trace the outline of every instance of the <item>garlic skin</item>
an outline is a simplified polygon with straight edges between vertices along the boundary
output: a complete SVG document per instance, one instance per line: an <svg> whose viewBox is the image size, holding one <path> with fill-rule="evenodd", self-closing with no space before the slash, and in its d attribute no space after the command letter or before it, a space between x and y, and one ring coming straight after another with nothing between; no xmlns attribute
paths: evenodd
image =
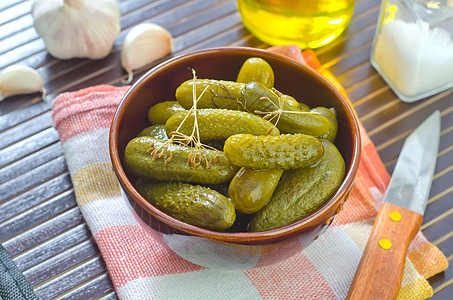
<svg viewBox="0 0 453 300"><path fill-rule="evenodd" d="M4 70L0 75L0 101L7 97L22 94L26 94L39 92L43 92L45 95L45 91L42 78L35 69L29 67L24 65L12 65L4 69Z"/></svg>
<svg viewBox="0 0 453 300"><path fill-rule="evenodd" d="M113 43L120 31L120 16L121 14L118 3L112 0L97 0L93 1L85 0L34 0L32 7L32 15L34 22L34 26L39 35L44 41L48 52L53 56L59 59L81 58L100 59L106 57L110 52L113 46Z"/></svg>
<svg viewBox="0 0 453 300"><path fill-rule="evenodd" d="M174 50L173 39L172 35L164 28L154 23L143 23L133 27L126 36L123 45L121 52L121 66L128 72L129 76L125 83L130 83L132 80L134 70L144 67L152 62L169 54Z"/></svg>

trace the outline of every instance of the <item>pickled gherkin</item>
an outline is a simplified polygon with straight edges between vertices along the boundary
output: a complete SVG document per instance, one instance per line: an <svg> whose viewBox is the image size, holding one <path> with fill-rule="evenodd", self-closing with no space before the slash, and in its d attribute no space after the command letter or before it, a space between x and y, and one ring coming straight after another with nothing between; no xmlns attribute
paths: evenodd
<svg viewBox="0 0 453 300"><path fill-rule="evenodd" d="M158 125L153 125L145 128L137 134L138 137L143 136L149 136L153 137L157 139L163 140L167 140L168 138L167 134L165 130L165 125L161 124L156 124Z"/></svg>
<svg viewBox="0 0 453 300"><path fill-rule="evenodd" d="M279 118L274 118L274 121L278 119L277 128L284 133L302 133L316 136L320 136L324 134L329 130L330 124L328 119L321 115L315 112L305 112L291 106L274 92L258 82L252 82L245 85L243 92L244 99L247 110L254 113L261 112L265 114L281 110L281 114Z"/></svg>
<svg viewBox="0 0 453 300"><path fill-rule="evenodd" d="M229 137L225 142L224 148L224 152L229 161L236 166L260 169L294 169L309 166L314 164L320 160L323 154L323 147L320 141L316 138L312 136L303 134L286 134L275 136L255 136L247 134L238 134Z"/></svg>
<svg viewBox="0 0 453 300"><path fill-rule="evenodd" d="M199 137L201 141L217 140L219 139L224 140L232 135L242 133L248 133L254 135L278 135L279 131L272 123L259 117L259 116L243 111L230 110L224 109L197 109L197 123L199 131ZM195 116L193 112L187 116L187 112L179 112L170 117L167 122L165 127L168 135L177 130L178 132L189 136L193 133Z"/></svg>
<svg viewBox="0 0 453 300"><path fill-rule="evenodd" d="M156 104L151 107L148 112L148 120L149 120L151 124L165 124L168 118L172 116L175 113L181 111L185 111L177 101L165 101Z"/></svg>
<svg viewBox="0 0 453 300"><path fill-rule="evenodd" d="M125 150L123 162L126 169L135 176L160 181L181 181L205 184L209 184L226 183L230 181L238 169L227 160L223 152L219 151L204 149L195 149L190 147L170 144L166 152L164 142L148 136L133 138L127 145ZM201 165L196 168L187 162L190 157L201 161ZM162 157L152 155L152 149L158 149L161 147L162 154L167 154Z"/></svg>
<svg viewBox="0 0 453 300"><path fill-rule="evenodd" d="M262 208L270 199L278 183L283 172L283 169L270 170L264 169L258 169L246 168L242 167L236 174L231 181L228 191L228 195L233 202L237 210L246 214L251 214L256 212Z"/></svg>
<svg viewBox="0 0 453 300"><path fill-rule="evenodd" d="M223 108L235 110L244 110L242 95L242 90L244 86L244 83L239 83L232 81L205 79L196 79L195 81L197 102L197 108ZM176 99L181 106L186 109L190 109L194 105L193 92L194 79L190 79L182 83L176 90Z"/></svg>
<svg viewBox="0 0 453 300"><path fill-rule="evenodd" d="M264 59L257 57L251 57L244 62L241 68L237 77L237 82L245 83L254 82L259 82L266 86L270 88L274 86L274 73L272 67Z"/></svg>
<svg viewBox="0 0 453 300"><path fill-rule="evenodd" d="M283 94L279 97L281 97L281 99L289 105L291 109L293 109L301 111L310 111L310 107L303 103L298 102L294 97L287 95ZM284 106L285 107L286 107L285 103Z"/></svg>
<svg viewBox="0 0 453 300"><path fill-rule="evenodd" d="M320 207L333 195L340 185L344 177L345 171L345 163L340 153L332 143L323 139L322 143L324 147L324 154L319 163L312 167L298 169L285 171L270 200L260 211L258 211L249 224L249 231L261 231L268 230L284 226L300 220L314 212Z"/></svg>
<svg viewBox="0 0 453 300"><path fill-rule="evenodd" d="M319 138L324 138L332 142L334 142L337 133L338 125L336 116L336 112L334 108L318 107L311 109L312 112L320 113L319 114L324 116L329 120L330 124L329 130L323 135Z"/></svg>
<svg viewBox="0 0 453 300"><path fill-rule="evenodd" d="M235 208L231 200L215 191L205 187L183 183L172 183L170 182L158 183L144 179L139 179L135 185L140 194L153 205L167 214L179 220L195 226L213 230L223 230L232 226L236 218Z"/></svg>

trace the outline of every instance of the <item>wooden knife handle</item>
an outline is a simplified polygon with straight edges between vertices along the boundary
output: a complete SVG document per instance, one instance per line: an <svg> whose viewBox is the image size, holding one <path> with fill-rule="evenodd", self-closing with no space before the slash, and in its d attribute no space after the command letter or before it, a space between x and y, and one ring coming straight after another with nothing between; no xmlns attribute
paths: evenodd
<svg viewBox="0 0 453 300"><path fill-rule="evenodd" d="M383 203L378 214L360 262L356 272L348 294L347 299L355 299L359 300L368 299L396 299L398 295L401 285L405 262L409 245L421 226L423 216L417 213L389 203Z"/></svg>

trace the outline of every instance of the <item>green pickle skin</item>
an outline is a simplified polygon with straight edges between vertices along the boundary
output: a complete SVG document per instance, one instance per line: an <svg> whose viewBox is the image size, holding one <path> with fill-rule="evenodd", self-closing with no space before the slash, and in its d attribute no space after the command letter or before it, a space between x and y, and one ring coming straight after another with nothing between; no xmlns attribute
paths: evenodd
<svg viewBox="0 0 453 300"><path fill-rule="evenodd" d="M167 140L168 138L167 134L165 130L165 125L161 124L156 124L158 125L153 125L145 128L137 134L137 137L144 136L149 136L153 137L157 139L163 140Z"/></svg>
<svg viewBox="0 0 453 300"><path fill-rule="evenodd" d="M163 142L148 136L143 136L132 139L127 145L125 151L123 160L126 170L138 177L143 177L151 180L164 181L180 181L197 183L202 184L217 184L229 182L235 174L239 168L232 165L226 158L223 152L219 151L204 149L208 157L213 160L217 156L219 161L211 165L209 169L204 166L199 166L197 169L187 164L189 154L194 153L194 149L189 147L177 145L170 145L169 154L171 153L172 159L167 164L165 157L153 159L153 157L148 151L153 143L156 148Z"/></svg>
<svg viewBox="0 0 453 300"><path fill-rule="evenodd" d="M278 96L277 94L260 83L256 82L252 82L246 84L243 90L243 96L247 110L254 113L258 111L265 112L271 112L276 111L279 107L283 110L276 126L283 133L302 133L316 136L320 136L324 134L329 130L330 124L328 119L321 115L315 112L307 112L291 105L286 101ZM263 99L264 96L268 99Z"/></svg>
<svg viewBox="0 0 453 300"><path fill-rule="evenodd" d="M316 138L312 136L303 134L286 134L275 136L255 136L247 134L238 134L229 137L225 142L224 149L224 153L228 159L233 165L258 169L292 169L304 167L312 165L319 161L323 154L323 147L320 141Z"/></svg>
<svg viewBox="0 0 453 300"><path fill-rule="evenodd" d="M165 124L169 117L170 117L177 112L184 111L186 110L176 101L165 101L156 104L151 107L148 112L148 120L149 120L151 124L155 125L156 124Z"/></svg>
<svg viewBox="0 0 453 300"><path fill-rule="evenodd" d="M197 103L197 108L222 108L236 110L244 110L242 95L242 90L244 86L244 83L239 83L232 81L205 79L195 79ZM191 79L184 82L177 88L175 96L179 104L186 109L190 109L193 105L193 88L194 80Z"/></svg>
<svg viewBox="0 0 453 300"><path fill-rule="evenodd" d="M242 133L247 133L255 135L266 135L267 131L271 135L278 135L279 131L272 123L259 117L259 116L243 111L223 109L197 109L197 121L199 132L199 137L201 141L219 140L218 139L224 140L232 135ZM172 132L178 130L179 132L189 136L192 134L194 126L194 114L192 113L186 118L187 112L179 112L168 119L165 127L168 135ZM181 123L185 118L184 123L179 127Z"/></svg>
<svg viewBox="0 0 453 300"><path fill-rule="evenodd" d="M284 106L285 108L287 104L291 109L295 110L304 111L310 111L310 108L306 105L297 101L294 97L287 95L284 94L279 97L285 102Z"/></svg>
<svg viewBox="0 0 453 300"><path fill-rule="evenodd" d="M224 230L232 226L236 218L236 214L234 206L230 199L211 189L197 185L193 185L186 183L164 182L156 183L152 181L144 179L139 179L135 185L140 194L155 207L174 218L192 225L212 230Z"/></svg>
<svg viewBox="0 0 453 300"><path fill-rule="evenodd" d="M270 200L261 210L256 213L249 224L249 231L261 231L273 229L287 225L297 221L309 215L315 211L320 207L333 195L340 185L344 177L345 171L345 164L343 159L337 148L330 141L322 139L322 143L324 147L324 154L319 163L311 167L285 171Z"/></svg>
<svg viewBox="0 0 453 300"><path fill-rule="evenodd" d="M334 108L318 107L311 109L312 112L320 113L319 114L324 116L329 120L330 124L329 130L323 135L319 137L322 138L329 140L333 143L336 137L338 126L338 124L336 116L336 112Z"/></svg>
<svg viewBox="0 0 453 300"><path fill-rule="evenodd" d="M263 59L256 57L251 57L244 62L238 74L236 81L242 83L259 82L266 86L270 88L274 86L274 73L272 67Z"/></svg>
<svg viewBox="0 0 453 300"><path fill-rule="evenodd" d="M231 181L228 190L228 195L233 202L237 210L245 214L251 214L256 212L262 208L270 199L283 173L283 169L270 170L264 169L258 169L246 168L242 167L236 174Z"/></svg>

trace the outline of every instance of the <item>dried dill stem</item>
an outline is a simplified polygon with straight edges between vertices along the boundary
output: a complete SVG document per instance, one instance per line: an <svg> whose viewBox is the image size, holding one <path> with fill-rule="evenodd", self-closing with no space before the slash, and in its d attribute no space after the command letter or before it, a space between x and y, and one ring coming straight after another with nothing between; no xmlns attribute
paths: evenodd
<svg viewBox="0 0 453 300"><path fill-rule="evenodd" d="M214 89L210 89L212 96L212 102L216 108L224 108L231 109L231 107L236 107L233 109L242 110L246 110L244 103L238 97L240 96L234 96L231 92L229 87L227 86L226 81L212 81L214 82L210 85L218 88L214 92ZM223 93L219 92L219 89L224 92ZM236 88L238 87L233 87Z"/></svg>
<svg viewBox="0 0 453 300"><path fill-rule="evenodd" d="M281 97L281 93L276 90L272 90L257 82L246 83L243 94L246 106L249 111L260 115L264 115L264 118L272 122L282 133L302 133L316 136L320 136L324 134L329 130L330 124L329 120L323 116L315 112L298 110L292 107Z"/></svg>
<svg viewBox="0 0 453 300"><path fill-rule="evenodd" d="M255 110L254 113L260 115L264 115L262 118L274 123L274 126L270 128L266 134L268 135L277 125L279 121L283 111L283 106L281 98L279 98L279 104L278 106L267 97L261 97L260 100L263 101L268 101L277 109L273 111L266 111L264 112L259 110ZM275 122L273 122L274 120L276 118Z"/></svg>
<svg viewBox="0 0 453 300"><path fill-rule="evenodd" d="M150 136L143 136L132 139L125 148L124 157L124 165L128 172L136 176L159 181L184 181L202 184L208 184L225 183L229 182L239 168L231 165L223 152L215 151L208 149L202 149L196 150L193 148L174 144L170 144ZM217 155L219 162L214 164ZM159 159L159 154L163 155Z"/></svg>
<svg viewBox="0 0 453 300"><path fill-rule="evenodd" d="M189 155L187 160L187 164L195 169L202 166L208 169L213 165L211 164L218 162L218 156L210 157L213 155L204 149L219 151L214 148L200 142L200 137L198 119L198 101L208 89L208 86L205 87L198 97L197 94L197 79L195 70L192 69L193 78L192 81L192 107L188 110L186 115L175 131L171 132L169 139L157 147L151 147L149 151L151 153L153 160L160 158L166 158L165 163L169 163L172 159L171 152L172 151L171 146L173 144L185 146L191 146L193 149ZM192 113L194 117L194 123L191 135L187 135L179 131L186 120Z"/></svg>

